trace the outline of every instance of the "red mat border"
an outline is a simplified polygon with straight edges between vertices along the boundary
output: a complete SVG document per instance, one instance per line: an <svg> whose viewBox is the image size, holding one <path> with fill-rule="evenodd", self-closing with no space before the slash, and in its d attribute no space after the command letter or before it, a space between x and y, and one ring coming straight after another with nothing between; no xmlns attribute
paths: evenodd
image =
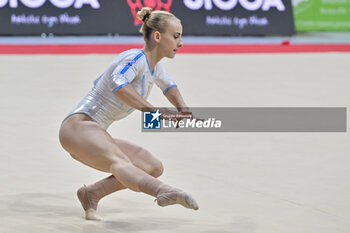
<svg viewBox="0 0 350 233"><path fill-rule="evenodd" d="M206 54L221 54L244 53L294 53L317 52L350 52L350 44L290 44L288 41L281 44L187 44L177 52L179 53ZM47 44L43 45L27 44L0 44L0 54L115 54L133 48L142 48L143 44Z"/></svg>

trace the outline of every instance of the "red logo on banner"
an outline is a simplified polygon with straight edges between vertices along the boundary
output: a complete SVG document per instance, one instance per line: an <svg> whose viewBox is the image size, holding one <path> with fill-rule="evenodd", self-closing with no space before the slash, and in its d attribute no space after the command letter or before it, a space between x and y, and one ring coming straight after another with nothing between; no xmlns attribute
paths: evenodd
<svg viewBox="0 0 350 233"><path fill-rule="evenodd" d="M137 25L142 24L142 21L137 19L137 11L141 10L144 7L148 7L152 8L153 11L158 10L164 10L169 12L172 4L172 0L127 0L127 4L130 6L132 15L133 15L134 19L134 25Z"/></svg>

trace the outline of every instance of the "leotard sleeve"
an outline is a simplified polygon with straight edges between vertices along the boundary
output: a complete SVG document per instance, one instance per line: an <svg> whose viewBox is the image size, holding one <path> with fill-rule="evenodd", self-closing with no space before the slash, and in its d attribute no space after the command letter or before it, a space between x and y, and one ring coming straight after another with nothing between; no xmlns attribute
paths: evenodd
<svg viewBox="0 0 350 233"><path fill-rule="evenodd" d="M162 64L160 63L158 63L157 66L157 76L155 82L158 87L162 90L163 94L167 94L165 93L172 88L177 86L175 83L168 74L165 70Z"/></svg>

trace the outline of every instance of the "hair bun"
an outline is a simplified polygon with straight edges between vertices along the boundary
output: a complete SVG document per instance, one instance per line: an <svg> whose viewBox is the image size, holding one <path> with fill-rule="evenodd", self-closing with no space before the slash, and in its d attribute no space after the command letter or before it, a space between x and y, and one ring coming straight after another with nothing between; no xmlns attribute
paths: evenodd
<svg viewBox="0 0 350 233"><path fill-rule="evenodd" d="M139 11L137 13L137 18L142 21L144 22L150 17L151 13L151 11L152 9L148 7L144 7Z"/></svg>

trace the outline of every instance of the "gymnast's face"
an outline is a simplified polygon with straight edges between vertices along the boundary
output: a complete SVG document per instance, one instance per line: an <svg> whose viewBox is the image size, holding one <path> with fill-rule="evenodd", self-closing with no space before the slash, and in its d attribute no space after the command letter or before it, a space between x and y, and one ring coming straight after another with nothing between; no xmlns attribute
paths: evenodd
<svg viewBox="0 0 350 233"><path fill-rule="evenodd" d="M182 37L182 33L183 29L180 20L176 18L172 18L168 19L168 25L165 31L166 32L160 33L158 46L159 46L162 57L174 58L176 53L179 48L183 46Z"/></svg>

